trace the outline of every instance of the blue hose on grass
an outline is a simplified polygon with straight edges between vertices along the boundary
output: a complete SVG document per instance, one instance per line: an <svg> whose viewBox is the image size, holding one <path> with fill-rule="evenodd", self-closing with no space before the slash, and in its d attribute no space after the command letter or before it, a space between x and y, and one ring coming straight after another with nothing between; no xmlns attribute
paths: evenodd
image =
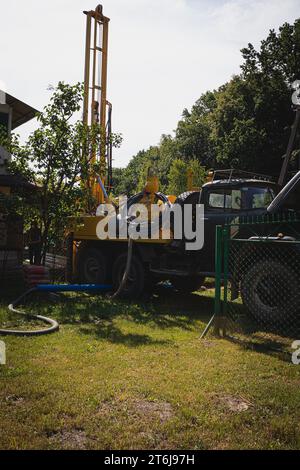
<svg viewBox="0 0 300 470"><path fill-rule="evenodd" d="M16 308L27 295L36 292L84 292L107 292L111 290L113 286L107 285L43 285L41 284L25 292L21 296L8 306L8 309L12 312L30 319L38 320L50 325L50 327L44 329L28 331L28 330L20 331L22 330L10 330L0 329L0 335L5 336L39 336L53 333L59 330L59 324L54 320L43 316L30 314L17 310Z"/></svg>
<svg viewBox="0 0 300 470"><path fill-rule="evenodd" d="M112 286L111 285L93 284L89 284L61 285L45 285L41 284L36 287L36 291L43 292L53 292L51 293L58 292L98 292L103 291L108 292L112 290Z"/></svg>

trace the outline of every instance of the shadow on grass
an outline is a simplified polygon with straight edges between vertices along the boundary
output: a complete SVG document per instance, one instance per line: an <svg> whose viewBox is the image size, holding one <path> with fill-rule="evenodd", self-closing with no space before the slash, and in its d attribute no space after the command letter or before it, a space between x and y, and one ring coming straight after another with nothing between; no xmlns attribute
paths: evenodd
<svg viewBox="0 0 300 470"><path fill-rule="evenodd" d="M121 330L116 322L117 318L139 325L149 325L162 330L176 328L186 331L199 331L199 321L206 324L211 316L213 308L213 298L199 295L200 293L184 295L177 292L173 289L158 286L153 295L138 302L131 302L111 299L104 296L91 296L87 294L74 294L60 295L55 302L51 299L40 296L31 298L26 307L26 311L52 317L62 324L78 325L80 334L93 336L99 339L105 339L115 343L122 343L132 347L150 344L169 344L170 341L156 339L146 334L128 333Z"/></svg>
<svg viewBox="0 0 300 470"><path fill-rule="evenodd" d="M254 319L241 302L228 302L227 306L226 339L238 345L242 348L270 355L276 355L281 359L290 361L291 355L291 345L296 337L297 339L299 334L299 318L292 323L288 322L285 316L282 322L271 321L271 319L262 319L261 321Z"/></svg>
<svg viewBox="0 0 300 470"><path fill-rule="evenodd" d="M61 300L54 308L56 316L62 323L92 323L98 320L107 320L119 316L130 319L132 321L141 324L153 323L162 328L171 328L178 327L187 330L193 330L198 320L205 322L210 318L213 307L213 299L196 294L183 295L169 289L162 289L156 291L152 297L138 302L131 302L123 300L113 300L108 297L92 296L86 295L61 297ZM47 305L42 306L40 303L40 309L47 308Z"/></svg>
<svg viewBox="0 0 300 470"><path fill-rule="evenodd" d="M249 338L236 336L233 334L227 334L224 338L235 344L239 345L242 349L254 351L265 355L274 356L286 362L291 362L291 352L288 348L286 341L264 339L265 340L256 341L254 338L248 337Z"/></svg>
<svg viewBox="0 0 300 470"><path fill-rule="evenodd" d="M85 327L80 327L80 333L86 335L95 337L97 339L104 339L112 343L116 343L123 344L129 347L136 347L148 345L156 345L160 346L172 344L172 341L162 340L158 340L154 339L148 335L140 334L125 333L119 328L114 324L113 320L109 321L99 321L97 324Z"/></svg>
<svg viewBox="0 0 300 470"><path fill-rule="evenodd" d="M211 310L213 305L213 299L202 297L196 294L183 295L172 290L163 288L157 288L155 293L147 302L131 303L102 298L94 298L89 300L89 307L82 312L79 321L93 324L80 327L80 332L84 334L94 335L98 338L105 339L114 342L121 343L131 346L137 346L151 344L164 345L171 344L171 340L156 340L147 335L135 334L125 334L118 328L114 322L115 317L121 317L137 324L144 325L152 325L161 329L179 328L186 331L192 331L199 330L199 320L207 322L211 314Z"/></svg>

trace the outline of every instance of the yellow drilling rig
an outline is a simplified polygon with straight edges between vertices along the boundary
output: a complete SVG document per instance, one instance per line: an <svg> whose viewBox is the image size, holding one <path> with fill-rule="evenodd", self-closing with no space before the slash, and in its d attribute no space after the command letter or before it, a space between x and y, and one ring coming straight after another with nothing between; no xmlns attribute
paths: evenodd
<svg viewBox="0 0 300 470"><path fill-rule="evenodd" d="M208 182L201 189L193 187L193 176L189 171L186 192L178 196L166 196L159 192L159 183L155 175L150 175L143 191L128 199L125 206L129 209L133 204L141 202L147 207L159 206L161 213L170 213L176 205L184 211L188 208L193 208L189 216L190 233L195 233L199 207L200 203L205 211L205 219L204 234L205 244L196 250L188 248L187 239L184 226L184 236L176 237L174 225L170 224L167 237L164 231L163 225L159 225L157 237L142 237L135 242L130 258L130 270L128 266L128 234L124 237L118 232L115 238L99 239L97 229L99 222L103 221L104 215L83 215L79 218L71 217L67 237L67 280L72 283L91 284L112 284L118 291L126 270L128 277L122 293L128 297L137 297L161 280L169 280L178 291L191 292L196 290L202 285L206 276L213 277L215 273L215 233L216 225L221 225L231 219L250 214L254 216L266 213L268 205L276 195L277 185L265 176L230 170L210 174ZM95 10L84 12L87 20L86 37L83 120L86 125L99 125L100 131L104 136L99 145L87 158L91 163L99 163L100 175L91 176L85 183L98 204L109 201L108 197L112 184L112 163L111 126L112 107L107 98L107 75L109 19L103 13L103 8L99 5ZM118 221L122 222L119 206Z"/></svg>

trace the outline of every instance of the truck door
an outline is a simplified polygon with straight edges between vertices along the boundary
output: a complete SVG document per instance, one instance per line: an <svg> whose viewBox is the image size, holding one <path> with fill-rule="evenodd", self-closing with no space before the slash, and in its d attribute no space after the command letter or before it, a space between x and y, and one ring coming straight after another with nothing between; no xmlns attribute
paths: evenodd
<svg viewBox="0 0 300 470"><path fill-rule="evenodd" d="M201 271L214 272L215 268L215 244L216 240L215 236L216 230L216 226L231 222L240 215L242 200L242 191L238 188L229 189L225 188L208 188L204 195L203 202L205 209L204 232L204 246L200 254L201 262Z"/></svg>

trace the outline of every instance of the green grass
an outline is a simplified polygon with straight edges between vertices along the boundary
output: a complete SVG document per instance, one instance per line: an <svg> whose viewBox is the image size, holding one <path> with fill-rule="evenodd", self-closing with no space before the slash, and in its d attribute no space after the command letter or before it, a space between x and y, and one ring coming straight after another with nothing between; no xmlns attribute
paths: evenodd
<svg viewBox="0 0 300 470"><path fill-rule="evenodd" d="M169 290L164 290L148 304L129 304L88 296L68 296L55 305L38 301L38 311L58 319L61 324L60 332L51 336L35 338L4 338L7 348L7 366L0 366L0 448L5 449L212 449L300 449L299 404L300 368L271 355L248 350L227 340L211 337L201 341L199 337L211 315L213 304L210 292L199 295L182 296ZM0 324L6 321L13 322L7 316L4 302L0 308Z"/></svg>

